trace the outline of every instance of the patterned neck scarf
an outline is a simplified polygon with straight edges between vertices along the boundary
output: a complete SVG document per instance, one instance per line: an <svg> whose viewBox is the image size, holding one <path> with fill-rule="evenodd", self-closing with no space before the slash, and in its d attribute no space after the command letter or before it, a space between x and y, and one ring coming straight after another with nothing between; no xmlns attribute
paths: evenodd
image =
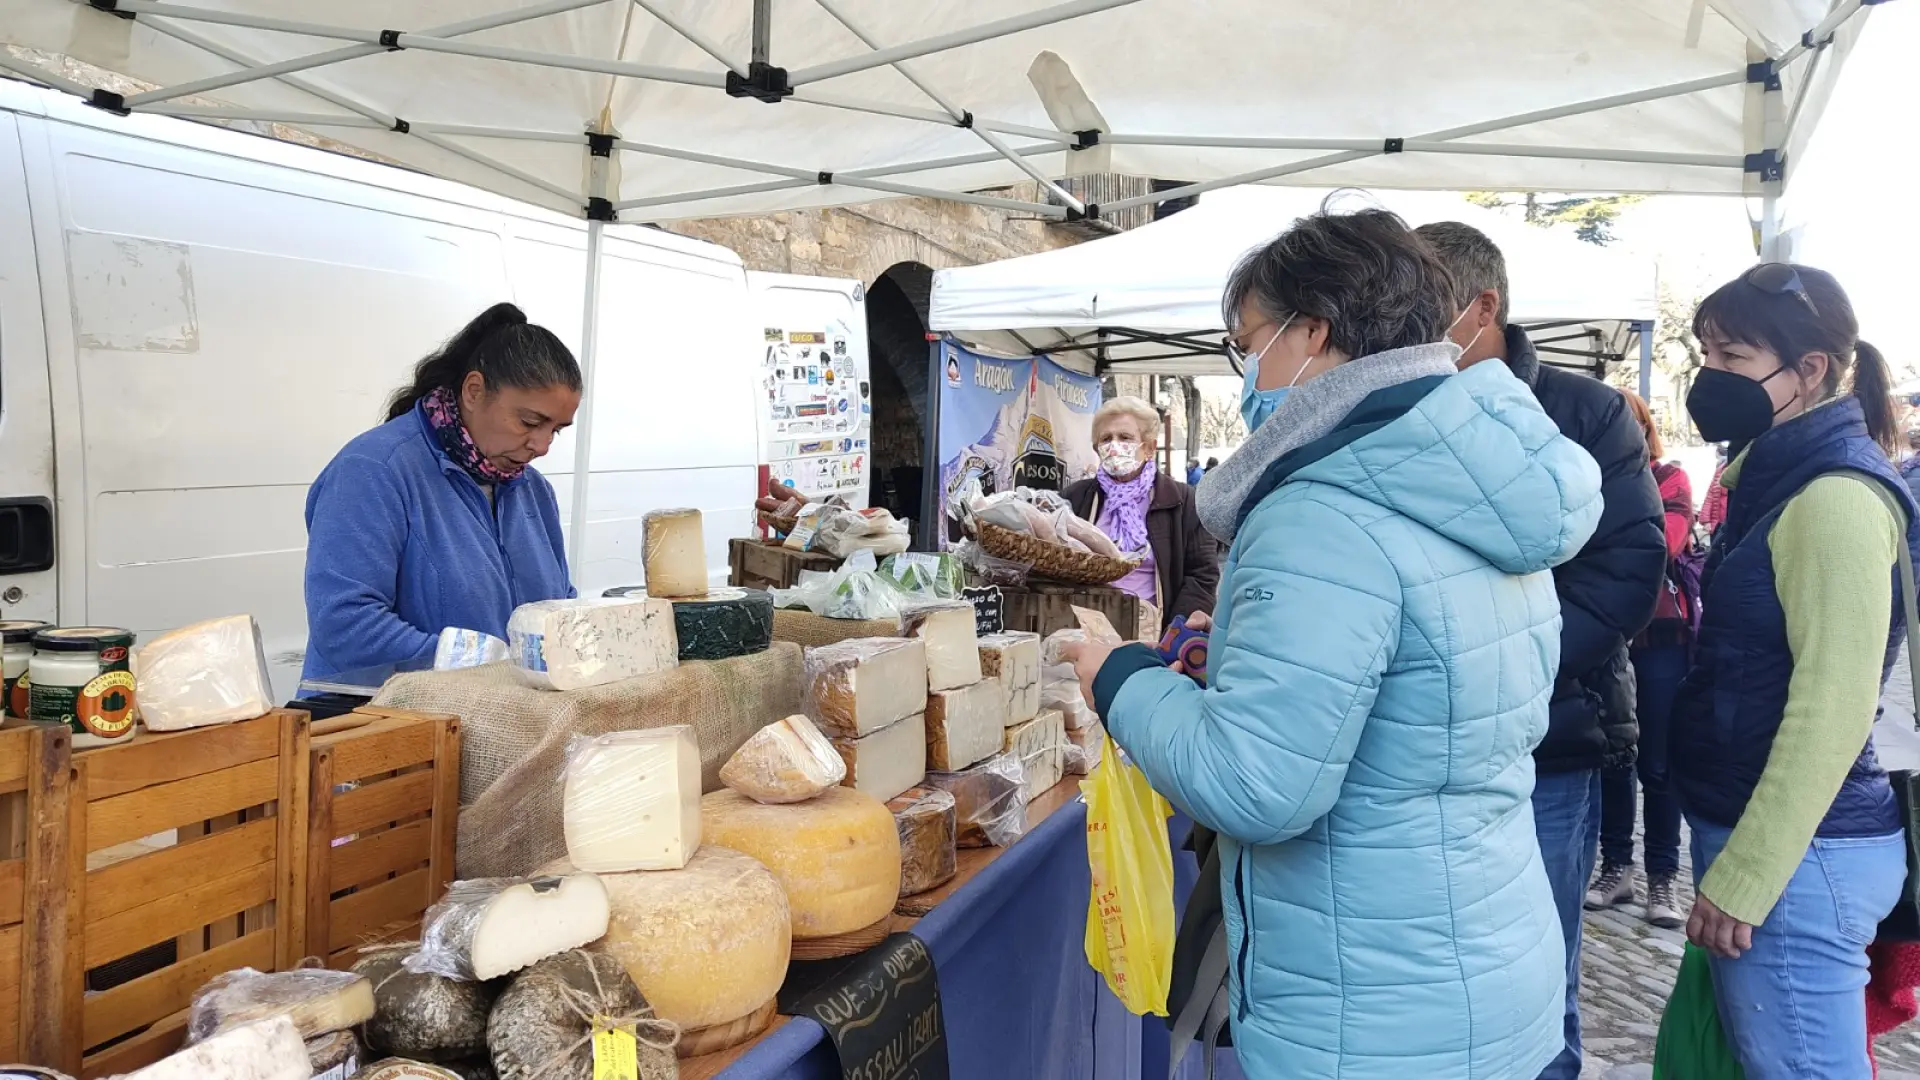
<svg viewBox="0 0 1920 1080"><path fill-rule="evenodd" d="M1158 467L1150 458L1133 479L1125 481L1117 480L1101 469L1097 476L1103 495L1103 505L1097 525L1112 539L1122 552L1133 553L1146 549L1148 545L1146 517L1152 499Z"/></svg>
<svg viewBox="0 0 1920 1080"><path fill-rule="evenodd" d="M457 399L451 389L439 387L420 401L425 417L443 451L458 465L483 486L501 485L517 479L525 472L525 465L505 470L490 462L479 450L461 420Z"/></svg>

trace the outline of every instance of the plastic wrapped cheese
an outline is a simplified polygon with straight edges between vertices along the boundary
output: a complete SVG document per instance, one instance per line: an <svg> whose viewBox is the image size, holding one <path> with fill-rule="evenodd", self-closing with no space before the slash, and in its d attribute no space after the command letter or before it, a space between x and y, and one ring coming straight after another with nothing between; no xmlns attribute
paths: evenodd
<svg viewBox="0 0 1920 1080"><path fill-rule="evenodd" d="M661 728L615 732L593 738L577 737L572 744L564 780L562 819L568 857L575 866L591 873L682 868L700 844L701 765L698 745L692 727L675 725Z"/></svg>
<svg viewBox="0 0 1920 1080"><path fill-rule="evenodd" d="M1038 634L1023 632L1011 632L980 637L978 646L983 677L999 679L1007 702L1006 724L1012 726L1033 719L1040 709L1040 670L1041 640Z"/></svg>
<svg viewBox="0 0 1920 1080"><path fill-rule="evenodd" d="M810 715L827 734L845 737L860 737L925 710L927 698L926 644L919 641L891 638L853 639L808 650L805 661Z"/></svg>
<svg viewBox="0 0 1920 1080"><path fill-rule="evenodd" d="M794 715L761 729L736 751L720 771L720 780L728 787L763 803L782 804L806 800L839 783L847 776L847 766L835 748L805 715Z"/></svg>
<svg viewBox="0 0 1920 1080"><path fill-rule="evenodd" d="M1025 778L1022 764L1011 754L999 754L971 768L958 772L930 772L925 779L925 786L947 791L955 797L958 830L956 840L958 846L964 848L1009 845L1024 834L1027 827Z"/></svg>
<svg viewBox="0 0 1920 1080"><path fill-rule="evenodd" d="M231 1028L127 1075L123 1080L310 1080L313 1071L306 1047L292 1021L283 1015Z"/></svg>
<svg viewBox="0 0 1920 1080"><path fill-rule="evenodd" d="M912 609L903 615L903 630L908 636L925 640L928 683L929 691L949 690L981 682L982 674L978 645L976 613L970 603L956 602Z"/></svg>
<svg viewBox="0 0 1920 1080"><path fill-rule="evenodd" d="M351 972L311 969L269 973L242 967L215 977L195 993L188 1019L187 1042L206 1040L221 1032L253 1022L283 1016L292 1021L302 1040L359 1025L374 1016L374 994L369 980Z"/></svg>
<svg viewBox="0 0 1920 1080"><path fill-rule="evenodd" d="M1064 774L1067 734L1062 716L1058 710L1045 710L1035 718L1006 730L1003 751L1020 759L1025 777L1027 801L1031 802L1060 782Z"/></svg>
<svg viewBox="0 0 1920 1080"><path fill-rule="evenodd" d="M893 817L882 801L846 787L835 787L806 802L780 806L763 805L728 789L706 795L702 809L704 842L738 850L764 863L780 880L788 899L795 939L832 937L868 927L889 915L898 896L902 858Z"/></svg>
<svg viewBox="0 0 1920 1080"><path fill-rule="evenodd" d="M480 631L449 627L442 630L436 648L433 670L454 670L480 666L508 659L508 647L506 642Z"/></svg>
<svg viewBox="0 0 1920 1080"><path fill-rule="evenodd" d="M701 511L694 509L669 509L649 512L643 516L643 555L647 591L650 596L667 598L698 597L706 594L709 587Z"/></svg>
<svg viewBox="0 0 1920 1080"><path fill-rule="evenodd" d="M793 925L785 892L775 874L754 857L710 842L681 870L603 875L612 911L606 936L590 948L617 959L661 1017L691 1031L725 1024L749 1015L775 997L787 974ZM562 864L547 869L563 873L569 868Z"/></svg>
<svg viewBox="0 0 1920 1080"><path fill-rule="evenodd" d="M153 638L133 651L133 668L139 687L139 706L142 722L151 731L173 731L250 719L264 715L275 706L260 629L251 615L237 615L194 624Z"/></svg>
<svg viewBox="0 0 1920 1080"><path fill-rule="evenodd" d="M956 801L950 792L916 786L888 801L887 806L893 814L901 847L902 863L900 897L911 896L939 886L954 877L957 866L956 840L957 828Z"/></svg>
<svg viewBox="0 0 1920 1080"><path fill-rule="evenodd" d="M545 689L576 690L675 668L678 651L672 604L665 600L602 599L548 600L522 605L513 612L508 625L510 655L532 684Z"/></svg>
<svg viewBox="0 0 1920 1080"><path fill-rule="evenodd" d="M929 769L944 771L962 770L996 753L1001 747L1005 726L1005 698L997 680L986 679L964 688L934 692L929 697L926 714L927 764Z"/></svg>
<svg viewBox="0 0 1920 1080"><path fill-rule="evenodd" d="M844 785L882 800L890 799L919 783L927 768L927 731L925 714L917 714L857 739L836 737L831 744L845 765Z"/></svg>
<svg viewBox="0 0 1920 1080"><path fill-rule="evenodd" d="M1103 725L1095 721L1079 728L1069 727L1066 734L1068 739L1063 758L1065 773L1069 775L1089 775L1102 757L1106 734Z"/></svg>
<svg viewBox="0 0 1920 1080"><path fill-rule="evenodd" d="M526 879L481 879L452 882L442 899L426 910L420 947L402 962L406 970L471 981L486 981L517 971L550 956L594 942L605 934L609 917L606 891L599 878L587 872L562 876L545 876Z"/></svg>

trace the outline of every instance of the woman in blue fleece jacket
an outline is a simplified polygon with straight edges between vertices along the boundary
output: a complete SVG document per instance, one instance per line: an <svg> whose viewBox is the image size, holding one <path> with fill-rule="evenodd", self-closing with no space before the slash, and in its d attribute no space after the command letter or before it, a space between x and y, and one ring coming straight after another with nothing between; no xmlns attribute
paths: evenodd
<svg viewBox="0 0 1920 1080"><path fill-rule="evenodd" d="M309 633L305 678L432 660L440 632L448 627L481 631L504 639L510 614L519 604L572 596L555 495L548 481L528 465L548 452L557 433L571 425L582 396L582 372L568 349L550 330L531 324L516 306L504 302L486 310L417 367L412 384L395 395L387 423L356 438L343 448L310 489L305 512L309 535L305 582Z"/></svg>

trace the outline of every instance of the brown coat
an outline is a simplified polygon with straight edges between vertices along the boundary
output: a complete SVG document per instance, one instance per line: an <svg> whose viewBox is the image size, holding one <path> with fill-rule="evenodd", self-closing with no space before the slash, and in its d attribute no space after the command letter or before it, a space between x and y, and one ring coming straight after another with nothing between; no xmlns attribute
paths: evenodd
<svg viewBox="0 0 1920 1080"><path fill-rule="evenodd" d="M1197 611L1212 615L1219 579L1218 544L1199 522L1193 499L1193 488L1177 483L1163 473L1157 476L1147 518L1148 538L1157 569L1162 600L1162 628L1176 615L1189 615ZM1072 484L1063 493L1076 515L1096 523L1103 497L1097 478Z"/></svg>

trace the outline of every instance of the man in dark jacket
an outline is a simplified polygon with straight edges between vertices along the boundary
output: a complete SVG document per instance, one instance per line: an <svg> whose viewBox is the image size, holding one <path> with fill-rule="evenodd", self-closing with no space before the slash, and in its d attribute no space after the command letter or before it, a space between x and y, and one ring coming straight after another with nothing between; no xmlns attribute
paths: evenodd
<svg viewBox="0 0 1920 1080"><path fill-rule="evenodd" d="M1565 933L1567 949L1566 1048L1541 1076L1543 1080L1576 1080L1581 1064L1578 989L1582 904L1597 859L1600 769L1631 762L1638 737L1626 643L1650 623L1666 566L1661 497L1649 469L1645 438L1621 395L1598 380L1543 365L1523 329L1507 325L1508 283L1503 255L1490 239L1468 225L1447 221L1418 228L1452 273L1461 316L1450 335L1462 348L1461 369L1488 359L1501 359L1532 391L1561 431L1592 454L1602 472L1604 511L1595 535L1575 558L1554 571L1563 620L1560 666L1551 704L1549 731L1535 752L1537 777L1533 803L1537 835Z"/></svg>

